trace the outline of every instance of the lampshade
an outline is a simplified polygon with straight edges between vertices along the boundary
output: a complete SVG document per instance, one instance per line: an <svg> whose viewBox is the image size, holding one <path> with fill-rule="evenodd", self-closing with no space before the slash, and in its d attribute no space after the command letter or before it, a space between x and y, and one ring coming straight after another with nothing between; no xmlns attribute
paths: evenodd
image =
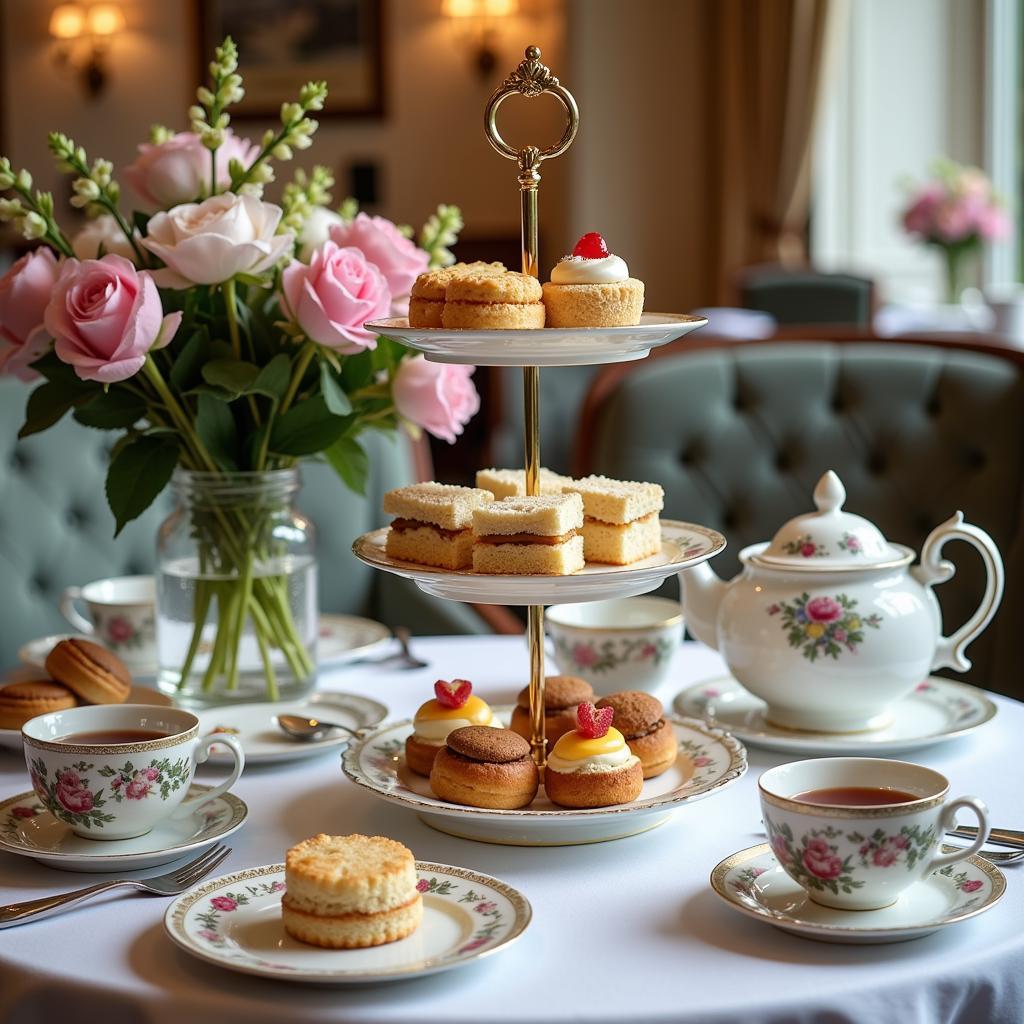
<svg viewBox="0 0 1024 1024"><path fill-rule="evenodd" d="M88 8L86 19L89 33L98 36L107 36L115 34L123 29L125 25L125 18L120 6L115 3L98 3Z"/></svg>
<svg viewBox="0 0 1024 1024"><path fill-rule="evenodd" d="M501 17L515 14L518 8L518 0L442 0L442 13L452 18L469 17Z"/></svg>
<svg viewBox="0 0 1024 1024"><path fill-rule="evenodd" d="M52 12L49 23L49 34L58 39L72 39L77 38L85 32L86 17L84 8L79 3L65 3L57 6Z"/></svg>

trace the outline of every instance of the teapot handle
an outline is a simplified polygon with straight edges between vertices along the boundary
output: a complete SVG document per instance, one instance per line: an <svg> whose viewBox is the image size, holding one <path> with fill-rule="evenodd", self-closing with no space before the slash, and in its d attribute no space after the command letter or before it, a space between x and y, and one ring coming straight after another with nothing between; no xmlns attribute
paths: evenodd
<svg viewBox="0 0 1024 1024"><path fill-rule="evenodd" d="M914 577L926 587L951 579L956 569L950 561L941 559L941 551L947 540L954 539L964 540L976 548L982 557L986 571L985 593L976 611L961 627L949 636L939 636L931 669L946 667L962 672L971 668L971 662L964 653L966 648L988 625L1001 601L1004 585L1004 568L998 549L992 539L984 530L964 522L962 512L958 511L954 516L934 529L929 535L921 550L920 564L911 570Z"/></svg>

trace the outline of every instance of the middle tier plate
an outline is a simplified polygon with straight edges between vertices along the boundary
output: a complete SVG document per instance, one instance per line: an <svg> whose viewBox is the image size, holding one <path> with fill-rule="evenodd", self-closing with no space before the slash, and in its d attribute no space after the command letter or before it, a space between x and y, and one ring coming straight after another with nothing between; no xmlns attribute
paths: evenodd
<svg viewBox="0 0 1024 1024"><path fill-rule="evenodd" d="M651 349L667 344L707 324L707 318L680 314L644 313L638 325L626 327L545 328L516 330L483 330L428 328L410 328L407 318L389 318L368 322L365 326L369 331L390 337L425 354L431 361L486 366L552 366L593 365L628 361L644 358Z"/></svg>
<svg viewBox="0 0 1024 1024"><path fill-rule="evenodd" d="M661 520L662 549L659 554L625 566L588 563L580 572L570 575L491 575L474 573L470 570L450 570L421 565L392 558L385 551L387 527L360 536L353 544L353 553L362 561L376 568L413 580L423 591L436 597L463 602L515 605L549 605L611 599L639 595L655 589L666 578L711 558L726 547L724 535L705 527L676 520Z"/></svg>

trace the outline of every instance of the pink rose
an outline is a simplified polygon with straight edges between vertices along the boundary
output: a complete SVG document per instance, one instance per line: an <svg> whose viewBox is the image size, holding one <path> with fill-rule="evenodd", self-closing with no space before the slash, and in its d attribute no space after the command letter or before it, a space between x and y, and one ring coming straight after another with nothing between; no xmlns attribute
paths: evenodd
<svg viewBox="0 0 1024 1024"><path fill-rule="evenodd" d="M160 348L171 340L181 321L181 311L164 316L158 290L150 274L139 271L122 257L110 253L99 260L66 260L45 311L45 326L55 339L55 352L61 360L73 366L78 378L109 384L127 379L140 371L151 348Z"/></svg>
<svg viewBox="0 0 1024 1024"><path fill-rule="evenodd" d="M420 879L417 883L416 887L417 891L422 893L428 891L429 887L429 882L425 879Z"/></svg>
<svg viewBox="0 0 1024 1024"><path fill-rule="evenodd" d="M430 362L420 355L402 361L396 373L393 384L393 397L398 414L438 438L453 443L480 406L479 396L470 378L476 367Z"/></svg>
<svg viewBox="0 0 1024 1024"><path fill-rule="evenodd" d="M459 949L460 953L470 952L479 948L485 945L490 941L490 937L480 937L472 940Z"/></svg>
<svg viewBox="0 0 1024 1024"><path fill-rule="evenodd" d="M58 275L58 264L51 250L45 246L27 254L16 261L0 279L0 375L9 374L27 382L38 376L29 365L43 355L49 346L49 337L44 324L44 313Z"/></svg>
<svg viewBox="0 0 1024 1024"><path fill-rule="evenodd" d="M90 220L71 238L70 243L75 257L81 260L99 258L101 254L114 253L134 263L137 257L132 246L114 217L109 214L103 214ZM139 234L136 229L133 235L138 242Z"/></svg>
<svg viewBox="0 0 1024 1024"><path fill-rule="evenodd" d="M221 937L215 932L209 929L200 929L198 933L200 937L201 937L208 941L218 943L221 941Z"/></svg>
<svg viewBox="0 0 1024 1024"><path fill-rule="evenodd" d="M847 638L847 631L840 628L834 629L833 636L834 640L839 643L844 643Z"/></svg>
<svg viewBox="0 0 1024 1024"><path fill-rule="evenodd" d="M343 354L353 354L363 350L376 348L376 337L362 326L365 322L386 316L390 306L391 295L384 274L356 248L342 248L330 240L313 252L309 265L293 260L285 269L281 278L285 309L312 341Z"/></svg>
<svg viewBox="0 0 1024 1024"><path fill-rule="evenodd" d="M768 870L766 867L755 867L750 869L751 876L754 878L757 878Z"/></svg>
<svg viewBox="0 0 1024 1024"><path fill-rule="evenodd" d="M484 901L476 904L473 909L479 913L488 913L498 908L496 903L488 901Z"/></svg>
<svg viewBox="0 0 1024 1024"><path fill-rule="evenodd" d="M57 783L72 788L79 788L81 785L80 777L77 772L72 769L63 769L57 775Z"/></svg>
<svg viewBox="0 0 1024 1024"><path fill-rule="evenodd" d="M427 270L429 259L428 254L402 235L391 221L379 216L369 216L361 212L349 224L331 225L328 236L340 247L352 246L360 249L369 261L377 266L387 281L392 300L390 316L405 316L408 312L409 295L412 285L419 274Z"/></svg>
<svg viewBox="0 0 1024 1024"><path fill-rule="evenodd" d="M123 777L119 776L113 780L111 784L111 788L116 791L119 790L123 783Z"/></svg>
<svg viewBox="0 0 1024 1024"><path fill-rule="evenodd" d="M712 764L712 758L705 756L699 756L692 759L692 764L696 767L703 767Z"/></svg>
<svg viewBox="0 0 1024 1024"><path fill-rule="evenodd" d="M933 221L935 213L944 195L944 191L941 185L935 181L926 185L922 191L913 201L903 214L903 226L908 233L920 235L927 238L933 231Z"/></svg>
<svg viewBox="0 0 1024 1024"><path fill-rule="evenodd" d="M159 778L160 774L159 770L153 767L140 770L137 774L137 777L141 777L148 781L155 781Z"/></svg>
<svg viewBox="0 0 1024 1024"><path fill-rule="evenodd" d="M128 620L121 616L115 616L107 622L106 629L109 639L117 643L123 643L132 638L134 634L134 629L132 625Z"/></svg>
<svg viewBox="0 0 1024 1024"><path fill-rule="evenodd" d="M573 648L572 654L573 660L577 666L586 668L594 665L597 659L597 655L593 648L586 644L576 644Z"/></svg>
<svg viewBox="0 0 1024 1024"><path fill-rule="evenodd" d="M1005 209L994 203L987 203L978 210L975 216L977 233L986 241L997 241L1006 239L1010 232L1010 219Z"/></svg>
<svg viewBox="0 0 1024 1024"><path fill-rule="evenodd" d="M809 600L806 605L806 611L808 616L812 621L826 623L838 620L843 614L842 606L834 599L825 596L821 596Z"/></svg>
<svg viewBox="0 0 1024 1024"><path fill-rule="evenodd" d="M904 835L900 835L893 838L891 841L896 848L901 850L909 848L909 839Z"/></svg>
<svg viewBox="0 0 1024 1024"><path fill-rule="evenodd" d="M875 850L872 859L873 865L881 867L887 867L896 863L899 852L889 845L885 845Z"/></svg>
<svg viewBox="0 0 1024 1024"><path fill-rule="evenodd" d="M646 660L655 656L657 652L657 649L655 645L648 643L642 648L640 654L641 660Z"/></svg>
<svg viewBox="0 0 1024 1024"><path fill-rule="evenodd" d="M974 233L977 213L981 203L976 198L968 196L953 196L942 202L936 211L934 217L933 234L943 241L949 243L962 241Z"/></svg>
<svg viewBox="0 0 1024 1024"><path fill-rule="evenodd" d="M842 871L842 860L834 854L826 841L820 838L814 838L807 842L802 858L805 868L812 874L819 878L826 879L832 879L838 877Z"/></svg>
<svg viewBox="0 0 1024 1024"><path fill-rule="evenodd" d="M771 846L776 859L781 863L785 863L790 860L790 856L785 839L783 836L777 834L771 838Z"/></svg>
<svg viewBox="0 0 1024 1024"><path fill-rule="evenodd" d="M56 788L56 795L59 802L65 809L73 813L86 813L92 810L94 803L93 796L90 791L84 788L75 788L59 783Z"/></svg>
<svg viewBox="0 0 1024 1024"><path fill-rule="evenodd" d="M815 554L817 549L815 543L806 542L800 547L800 552L803 557L813 557Z"/></svg>
<svg viewBox="0 0 1024 1024"><path fill-rule="evenodd" d="M981 880L976 879L974 880L968 880L960 883L959 888L961 891L969 893L974 892L982 888L983 884Z"/></svg>
<svg viewBox="0 0 1024 1024"><path fill-rule="evenodd" d="M139 778L137 774L128 784L125 788L125 796L129 799L142 799L147 796L151 788L151 784L143 779Z"/></svg>
<svg viewBox="0 0 1024 1024"><path fill-rule="evenodd" d="M209 198L199 203L186 203L154 215L148 223L147 236L140 243L164 261L166 268L153 272L160 286L182 289L194 284L220 284L242 273L257 275L271 268L292 250L294 239L294 231L277 232L282 214L281 208L248 195L224 193Z"/></svg>
<svg viewBox="0 0 1024 1024"><path fill-rule="evenodd" d="M271 888L273 892L280 892L284 891L286 887L284 881L276 880L272 883Z"/></svg>
<svg viewBox="0 0 1024 1024"><path fill-rule="evenodd" d="M225 912L230 912L236 910L238 905L237 901L233 898L229 896L219 896L211 898L211 905L216 909Z"/></svg>
<svg viewBox="0 0 1024 1024"><path fill-rule="evenodd" d="M163 143L138 145L139 154L134 163L122 169L123 176L148 209L165 209L200 198L210 191L211 153L193 132L182 132L173 135ZM247 140L236 136L228 128L223 143L216 153L217 191L225 189L230 185L229 161L236 158L247 168L258 155L259 147Z"/></svg>
<svg viewBox="0 0 1024 1024"><path fill-rule="evenodd" d="M21 818L31 818L35 816L36 812L33 808L22 806L15 806L11 812L13 816Z"/></svg>

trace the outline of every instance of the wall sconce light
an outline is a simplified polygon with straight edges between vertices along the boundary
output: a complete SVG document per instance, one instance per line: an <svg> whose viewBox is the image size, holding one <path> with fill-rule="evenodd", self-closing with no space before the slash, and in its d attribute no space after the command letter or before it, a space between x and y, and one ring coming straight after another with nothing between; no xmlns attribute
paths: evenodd
<svg viewBox="0 0 1024 1024"><path fill-rule="evenodd" d="M474 50L474 61L481 78L488 77L496 65L498 57L497 43L502 19L518 13L518 0L442 0L442 13L451 19L452 24L463 33L466 43Z"/></svg>
<svg viewBox="0 0 1024 1024"><path fill-rule="evenodd" d="M107 81L106 56L111 38L125 28L125 17L118 3L95 3L87 6L80 3L61 3L52 11L49 24L50 35L58 41L57 62L78 71L88 94L95 98L103 89Z"/></svg>

